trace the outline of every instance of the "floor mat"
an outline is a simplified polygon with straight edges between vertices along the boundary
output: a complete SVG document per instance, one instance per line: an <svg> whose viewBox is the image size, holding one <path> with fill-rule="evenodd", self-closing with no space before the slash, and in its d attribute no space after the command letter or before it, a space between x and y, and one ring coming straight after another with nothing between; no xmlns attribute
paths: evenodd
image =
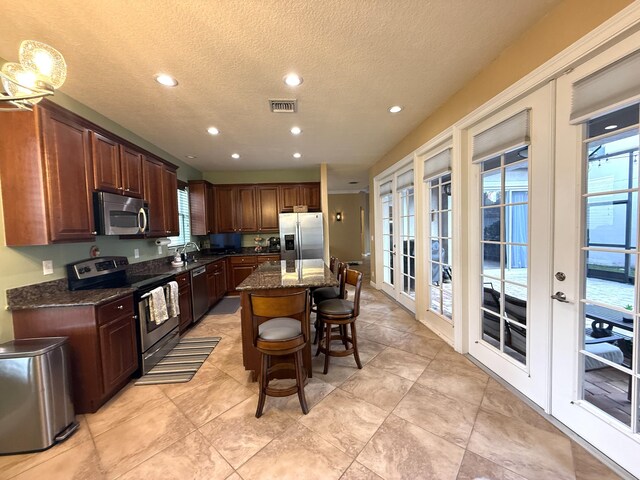
<svg viewBox="0 0 640 480"><path fill-rule="evenodd" d="M220 341L221 337L203 337L201 338L184 338L155 366L150 371L135 382L135 385L152 385L188 382L195 374Z"/></svg>
<svg viewBox="0 0 640 480"><path fill-rule="evenodd" d="M238 308L240 308L240 297L224 297L207 313L210 315L219 315L232 314L237 312Z"/></svg>

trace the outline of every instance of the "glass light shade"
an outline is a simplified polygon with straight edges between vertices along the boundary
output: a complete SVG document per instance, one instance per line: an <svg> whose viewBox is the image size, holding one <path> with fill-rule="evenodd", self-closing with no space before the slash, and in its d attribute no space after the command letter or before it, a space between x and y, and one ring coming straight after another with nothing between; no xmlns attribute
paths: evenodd
<svg viewBox="0 0 640 480"><path fill-rule="evenodd" d="M56 89L61 87L66 79L67 69L65 60L60 52L46 44L32 40L25 40L20 44L19 57L20 63L27 69L31 70L37 74L39 79L45 82Z"/></svg>
<svg viewBox="0 0 640 480"><path fill-rule="evenodd" d="M36 84L38 78L36 74L17 63L8 62L3 65L1 70L3 75L2 82L4 89L8 96L22 96L37 93ZM42 100L42 98L35 98L27 100L30 104L35 104Z"/></svg>

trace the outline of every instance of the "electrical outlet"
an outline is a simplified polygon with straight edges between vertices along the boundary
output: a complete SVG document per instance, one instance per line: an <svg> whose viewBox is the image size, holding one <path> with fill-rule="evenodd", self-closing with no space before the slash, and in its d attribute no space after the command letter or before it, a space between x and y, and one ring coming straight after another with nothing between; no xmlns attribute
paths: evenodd
<svg viewBox="0 0 640 480"><path fill-rule="evenodd" d="M44 260L42 263L43 271L43 275L48 275L53 274L53 264L52 260Z"/></svg>
<svg viewBox="0 0 640 480"><path fill-rule="evenodd" d="M160 245L157 246L157 251L158 255L161 255L163 252L162 246Z"/></svg>
<svg viewBox="0 0 640 480"><path fill-rule="evenodd" d="M137 248L135 248L134 251L134 258L136 259L140 257L139 249Z"/></svg>

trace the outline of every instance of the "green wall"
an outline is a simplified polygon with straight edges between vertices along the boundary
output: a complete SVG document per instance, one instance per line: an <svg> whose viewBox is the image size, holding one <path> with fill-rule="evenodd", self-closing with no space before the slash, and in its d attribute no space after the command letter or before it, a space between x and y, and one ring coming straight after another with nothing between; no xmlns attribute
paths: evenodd
<svg viewBox="0 0 640 480"><path fill-rule="evenodd" d="M4 242L4 224L1 196L0 199L0 237L2 241L0 248L0 263L2 270L0 279L0 343L13 338L13 328L11 312L6 310L6 290L20 286L48 281L66 277L64 266L68 263L89 257L89 248L95 244L100 248L102 255L126 255L132 263L169 255L167 247L163 247L162 254L158 254L153 240L121 240L116 237L99 236L93 243L78 243L44 246L22 247L5 247ZM184 181L203 178L201 172L193 168L100 114L58 91L51 100L98 125L178 166L178 178ZM45 276L42 273L42 260L53 260L54 274ZM137 247L140 257L134 260L134 251ZM0 57L0 64L4 62Z"/></svg>
<svg viewBox="0 0 640 480"><path fill-rule="evenodd" d="M258 170L234 171L209 171L202 174L203 179L215 184L257 183L276 183L299 182L320 182L320 166L311 168L303 169Z"/></svg>

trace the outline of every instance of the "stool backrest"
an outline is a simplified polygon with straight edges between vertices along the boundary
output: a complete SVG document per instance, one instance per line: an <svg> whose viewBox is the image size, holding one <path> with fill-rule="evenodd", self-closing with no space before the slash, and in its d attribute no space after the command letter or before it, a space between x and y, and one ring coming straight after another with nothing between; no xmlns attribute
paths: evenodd
<svg viewBox="0 0 640 480"><path fill-rule="evenodd" d="M305 339L309 339L309 325L310 303L309 289L300 292L275 296L260 295L259 293L249 293L249 303L250 313L252 320L252 337L254 346L258 337L258 328L260 324L272 318L285 317L297 319L302 322L302 331Z"/></svg>
<svg viewBox="0 0 640 480"><path fill-rule="evenodd" d="M348 264L343 262L339 262L337 268L337 276L339 283L339 298L345 299L347 294L346 287L346 272L348 268Z"/></svg>
<svg viewBox="0 0 640 480"><path fill-rule="evenodd" d="M333 256L331 256L330 259L329 267L331 272L334 273L336 273L336 267L337 267L339 263L337 257Z"/></svg>
<svg viewBox="0 0 640 480"><path fill-rule="evenodd" d="M359 315L359 306L363 274L361 272L347 268L345 272L345 285L355 286L355 290L353 302L354 308L354 312L353 316L356 317Z"/></svg>

